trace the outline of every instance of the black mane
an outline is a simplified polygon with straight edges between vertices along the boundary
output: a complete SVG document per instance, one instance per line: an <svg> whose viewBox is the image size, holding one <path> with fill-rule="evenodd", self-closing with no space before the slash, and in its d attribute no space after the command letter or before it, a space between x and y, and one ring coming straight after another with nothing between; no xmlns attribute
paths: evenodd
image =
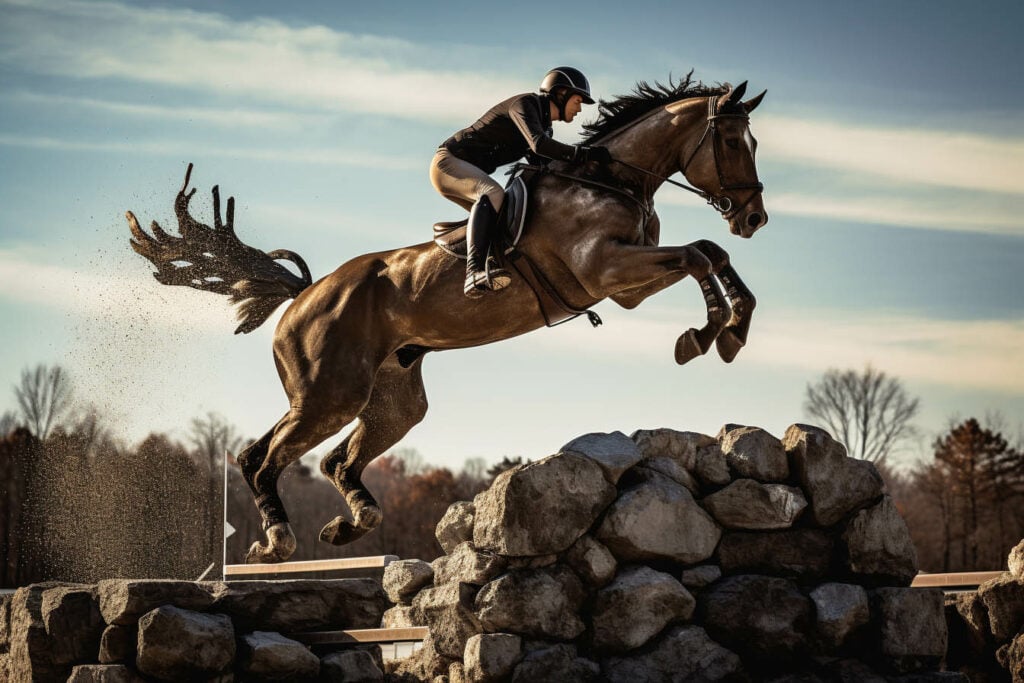
<svg viewBox="0 0 1024 683"><path fill-rule="evenodd" d="M656 82L652 85L642 80L636 84L631 94L618 96L609 101L601 99L599 102L598 117L595 121L583 125L585 143L590 144L594 143L604 136L637 119L656 108L678 100L724 94L729 91L726 85L706 86L700 81L692 82L693 69L680 81L674 84L671 75L667 86Z"/></svg>

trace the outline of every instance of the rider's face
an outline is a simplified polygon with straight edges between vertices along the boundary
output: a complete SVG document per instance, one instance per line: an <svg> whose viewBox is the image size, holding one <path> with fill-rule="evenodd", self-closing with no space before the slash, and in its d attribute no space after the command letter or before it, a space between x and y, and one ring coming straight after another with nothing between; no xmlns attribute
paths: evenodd
<svg viewBox="0 0 1024 683"><path fill-rule="evenodd" d="M582 96L578 94L574 94L567 100L564 110L565 112L563 121L571 123L574 118L582 110Z"/></svg>

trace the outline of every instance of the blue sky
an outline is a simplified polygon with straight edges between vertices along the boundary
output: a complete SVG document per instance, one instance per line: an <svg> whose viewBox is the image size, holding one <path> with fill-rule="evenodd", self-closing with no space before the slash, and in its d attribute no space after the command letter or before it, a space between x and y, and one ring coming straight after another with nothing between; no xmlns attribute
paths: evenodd
<svg viewBox="0 0 1024 683"><path fill-rule="evenodd" d="M713 210L669 186L656 196L664 244L712 238L726 248L759 301L748 346L731 366L710 355L678 368L671 359L675 337L704 317L698 287L686 280L629 313L608 302L597 308L607 325L592 331L584 320L490 347L429 356L424 368L431 413L400 445L420 449L428 462L457 467L468 457L543 456L582 432L666 427L715 433L726 421L759 425L779 435L802 414L803 387L828 368L874 366L898 377L923 401L918 425L927 441L953 417L1000 411L1016 426L1024 413L1024 318L1019 272L1024 259L1023 52L1017 31L1024 19L1021 3L888 2L542 3L484 6L477 2L406 3L114 2L0 0L0 378L13 385L21 369L39 362L64 364L75 376L80 398L94 402L128 440L156 429L184 437L189 418L215 410L253 436L264 432L286 408L269 350L274 321L249 336L232 337L233 315L220 297L154 283L147 263L128 249L124 210L174 228L172 202L188 162L195 162L193 214L209 223L212 184L237 198L236 226L243 239L264 249L289 248L303 254L317 277L357 254L425 241L433 221L458 218L459 209L435 194L426 176L435 145L504 96L534 89L548 67L565 63L585 69L599 97L626 93L636 80L663 81L692 69L705 83L750 80L751 92L770 91L752 120L770 223L748 242L733 238ZM480 384L501 388L503 410L475 405ZM580 128L559 125L555 137L573 143ZM13 391L0 392L0 412L14 408Z"/></svg>

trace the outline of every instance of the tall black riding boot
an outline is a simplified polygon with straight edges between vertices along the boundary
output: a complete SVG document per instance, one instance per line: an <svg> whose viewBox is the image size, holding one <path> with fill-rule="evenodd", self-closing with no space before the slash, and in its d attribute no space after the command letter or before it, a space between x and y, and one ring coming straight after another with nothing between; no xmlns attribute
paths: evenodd
<svg viewBox="0 0 1024 683"><path fill-rule="evenodd" d="M497 291L511 284L511 277L508 271L497 266L496 260L490 254L490 247L497 220L497 214L488 196L484 194L474 205L471 210L466 232L467 248L467 269L464 290L466 296L476 298L489 291Z"/></svg>

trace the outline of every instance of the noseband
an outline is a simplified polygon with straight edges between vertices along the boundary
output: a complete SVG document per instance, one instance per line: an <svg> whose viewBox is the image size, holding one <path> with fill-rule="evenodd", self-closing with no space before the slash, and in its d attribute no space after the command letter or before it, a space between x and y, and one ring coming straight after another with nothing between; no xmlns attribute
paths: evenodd
<svg viewBox="0 0 1024 683"><path fill-rule="evenodd" d="M721 194L716 195L657 174L643 168L616 159L615 161L627 167L654 177L691 192L703 198L727 220L738 214L759 192L764 190L761 182L727 184L722 169L719 158L719 146L717 142L717 121L722 118L750 120L748 114L718 114L715 109L717 98L709 97L708 104L707 125L700 139L682 167L681 171L685 177L687 169L696 155L707 140L711 140L715 166L721 192L740 190L753 190L741 205L735 206L730 198Z"/></svg>

